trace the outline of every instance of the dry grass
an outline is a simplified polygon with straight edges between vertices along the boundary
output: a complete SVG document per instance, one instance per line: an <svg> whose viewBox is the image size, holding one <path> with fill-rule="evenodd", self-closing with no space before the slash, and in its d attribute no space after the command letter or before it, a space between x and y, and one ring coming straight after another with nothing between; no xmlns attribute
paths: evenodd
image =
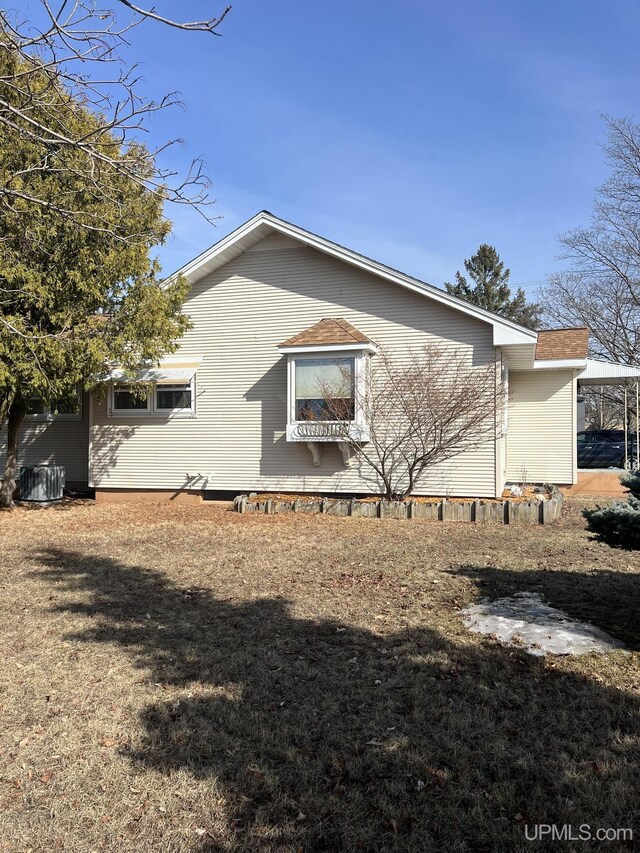
<svg viewBox="0 0 640 853"><path fill-rule="evenodd" d="M589 540L576 505L569 504L564 521L554 528L483 527L328 517L236 515L215 507L92 505L0 515L3 666L0 677L0 851L105 851L306 851L525 851L549 848L525 841L524 824L549 823L635 828L638 838L640 586L640 557ZM480 595L500 595L521 590L539 591L552 604L591 621L627 643L633 653L543 661L465 632L456 611ZM591 849L589 845L558 844L554 850Z"/></svg>

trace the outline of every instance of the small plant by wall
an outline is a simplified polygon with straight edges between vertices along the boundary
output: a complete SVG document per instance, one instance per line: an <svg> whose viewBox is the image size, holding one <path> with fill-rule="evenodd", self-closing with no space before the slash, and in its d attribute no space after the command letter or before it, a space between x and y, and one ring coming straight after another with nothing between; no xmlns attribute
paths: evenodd
<svg viewBox="0 0 640 853"><path fill-rule="evenodd" d="M521 525L549 524L557 521L560 516L563 500L562 493L554 487L550 491L530 500L513 500L453 499L391 501L382 499L313 498L278 495L239 495L234 502L234 509L240 513L255 512L269 514L294 513L321 514L358 517L481 523L488 522Z"/></svg>

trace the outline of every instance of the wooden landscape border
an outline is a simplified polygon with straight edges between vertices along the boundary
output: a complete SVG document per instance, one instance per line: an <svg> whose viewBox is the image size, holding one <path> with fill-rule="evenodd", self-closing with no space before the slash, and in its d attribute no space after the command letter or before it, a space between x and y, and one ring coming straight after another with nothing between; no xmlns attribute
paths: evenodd
<svg viewBox="0 0 640 853"><path fill-rule="evenodd" d="M399 501L379 500L365 500L342 498L298 499L294 497L289 500L284 499L252 497L240 494L234 501L234 509L240 513L254 512L267 514L296 513L333 515L338 516L480 523L488 522L521 525L549 524L558 521L562 510L563 494L556 488L543 499L520 501L509 499L502 500L464 499L449 500L445 498L431 502L423 502L416 500Z"/></svg>

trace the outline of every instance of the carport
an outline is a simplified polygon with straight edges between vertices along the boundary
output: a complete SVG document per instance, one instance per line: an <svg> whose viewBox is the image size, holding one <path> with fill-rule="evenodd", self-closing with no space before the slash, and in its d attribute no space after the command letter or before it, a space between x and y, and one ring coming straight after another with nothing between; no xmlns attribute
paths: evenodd
<svg viewBox="0 0 640 853"><path fill-rule="evenodd" d="M577 375L578 387L623 386L624 408L624 441L625 469L630 467L628 439L635 434L636 448L640 447L640 368L615 362L587 358L587 366ZM573 494L583 494L616 495L626 492L618 480L623 469L596 468L578 469L578 483L567 491ZM629 409L635 409L635 418L629 418Z"/></svg>

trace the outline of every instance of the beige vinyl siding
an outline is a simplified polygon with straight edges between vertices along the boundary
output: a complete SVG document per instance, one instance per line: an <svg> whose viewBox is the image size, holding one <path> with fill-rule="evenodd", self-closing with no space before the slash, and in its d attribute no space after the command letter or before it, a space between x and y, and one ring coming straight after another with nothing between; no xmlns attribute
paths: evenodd
<svg viewBox="0 0 640 853"><path fill-rule="evenodd" d="M90 403L88 394L83 394L81 418L54 417L47 421L26 419L20 431L19 465L55 464L64 466L66 480L86 483L88 478L89 408ZM6 458L6 428L0 432L0 465L4 466Z"/></svg>
<svg viewBox="0 0 640 853"><path fill-rule="evenodd" d="M535 356L536 343L531 344L506 345L501 348L503 356L505 357L509 365L510 370L525 370L532 369Z"/></svg>
<svg viewBox="0 0 640 853"><path fill-rule="evenodd" d="M273 236L266 239L194 285L184 308L195 324L182 341L180 355L203 358L196 375L196 418L108 418L106 401L94 403L92 434L92 484L99 488L249 490L316 491L373 491L376 485L355 467L346 468L337 445L323 444L321 465L315 468L305 443L286 442L287 378L286 357L279 354L276 345L325 317L343 317L383 347L398 352L438 339L453 348L461 347L476 365L495 361L491 326L293 241ZM495 441L488 441L484 446L437 467L422 487L422 493L493 496L496 489Z"/></svg>
<svg viewBox="0 0 640 853"><path fill-rule="evenodd" d="M575 423L575 389L574 370L530 370L526 371L510 371L509 430L507 436L507 477L509 481L519 483L524 479L532 483L552 482L558 484L572 484L575 479L576 436Z"/></svg>

